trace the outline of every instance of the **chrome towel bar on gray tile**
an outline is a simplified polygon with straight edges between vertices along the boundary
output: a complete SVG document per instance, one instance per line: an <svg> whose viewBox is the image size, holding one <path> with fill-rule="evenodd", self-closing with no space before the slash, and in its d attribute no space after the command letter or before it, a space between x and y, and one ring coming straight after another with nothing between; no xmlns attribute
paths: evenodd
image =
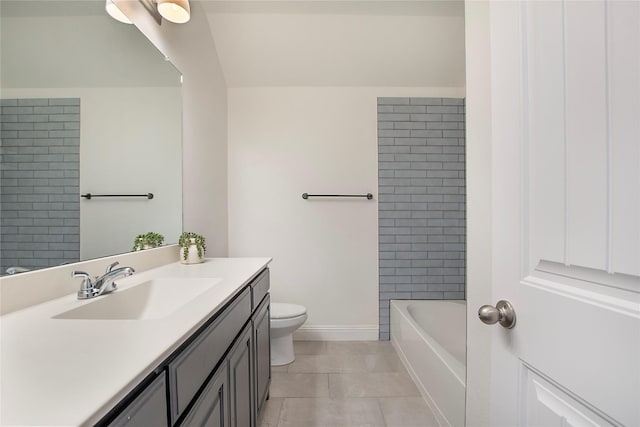
<svg viewBox="0 0 640 427"><path fill-rule="evenodd" d="M126 197L144 197L148 199L152 199L154 198L154 194L153 193L141 194L97 194L87 193L85 194L81 194L81 197L90 200L93 198L98 198L119 197L117 198Z"/></svg>
<svg viewBox="0 0 640 427"><path fill-rule="evenodd" d="M311 197L320 197L343 198L343 197L350 198L365 198L369 200L373 200L373 196L372 193L362 194L350 195L352 194L313 194L303 193L302 198L306 200Z"/></svg>

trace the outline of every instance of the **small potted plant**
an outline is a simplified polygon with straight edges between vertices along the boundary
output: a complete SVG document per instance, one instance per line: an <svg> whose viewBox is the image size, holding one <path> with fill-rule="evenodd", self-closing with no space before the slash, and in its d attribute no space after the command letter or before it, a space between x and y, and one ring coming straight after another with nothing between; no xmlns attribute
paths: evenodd
<svg viewBox="0 0 640 427"><path fill-rule="evenodd" d="M160 234L153 232L149 232L147 233L138 235L134 240L132 251L137 251L145 249L155 248L161 246L164 241L164 236Z"/></svg>
<svg viewBox="0 0 640 427"><path fill-rule="evenodd" d="M180 259L183 264L190 264L201 263L204 259L204 255L206 251L205 238L198 234L191 232L183 232L179 238L178 244L180 247Z"/></svg>

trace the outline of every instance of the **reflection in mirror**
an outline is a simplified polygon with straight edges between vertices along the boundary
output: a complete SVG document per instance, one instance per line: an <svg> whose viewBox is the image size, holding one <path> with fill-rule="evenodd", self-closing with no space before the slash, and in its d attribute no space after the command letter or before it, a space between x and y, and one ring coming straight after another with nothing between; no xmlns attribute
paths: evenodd
<svg viewBox="0 0 640 427"><path fill-rule="evenodd" d="M41 268L129 251L136 235L152 231L165 235L165 243L175 243L182 228L181 171L181 75L134 26L119 23L106 14L104 0L44 1L4 1L0 3L0 65L2 151L0 191L1 200L0 259L1 272L12 266L30 269ZM84 193L103 194L154 194L153 200L145 197L81 198Z"/></svg>

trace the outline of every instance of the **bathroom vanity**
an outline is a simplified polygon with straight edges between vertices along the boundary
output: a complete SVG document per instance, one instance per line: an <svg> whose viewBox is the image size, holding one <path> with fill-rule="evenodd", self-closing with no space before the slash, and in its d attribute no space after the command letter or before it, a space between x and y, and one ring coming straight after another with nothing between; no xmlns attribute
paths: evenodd
<svg viewBox="0 0 640 427"><path fill-rule="evenodd" d="M160 426L255 426L267 398L270 383L269 284L268 258L231 258L227 259L207 259L203 264L186 266L176 262L117 281L119 290L84 302L70 295L2 316L2 367L1 424L41 425Z"/></svg>

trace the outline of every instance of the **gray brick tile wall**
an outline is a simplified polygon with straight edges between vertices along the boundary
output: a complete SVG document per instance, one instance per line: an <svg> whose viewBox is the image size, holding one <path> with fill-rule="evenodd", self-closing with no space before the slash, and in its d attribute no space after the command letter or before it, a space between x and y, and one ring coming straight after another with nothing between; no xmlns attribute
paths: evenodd
<svg viewBox="0 0 640 427"><path fill-rule="evenodd" d="M465 142L464 128L465 112L464 100L451 98L378 98L378 120L379 294L380 340L389 340L389 300L394 299L465 299L465 293Z"/></svg>
<svg viewBox="0 0 640 427"><path fill-rule="evenodd" d="M7 267L17 265L29 268L41 268L79 260L79 169L80 99L75 98L53 99L0 99L0 154L2 158L0 165L0 266L3 273Z"/></svg>

